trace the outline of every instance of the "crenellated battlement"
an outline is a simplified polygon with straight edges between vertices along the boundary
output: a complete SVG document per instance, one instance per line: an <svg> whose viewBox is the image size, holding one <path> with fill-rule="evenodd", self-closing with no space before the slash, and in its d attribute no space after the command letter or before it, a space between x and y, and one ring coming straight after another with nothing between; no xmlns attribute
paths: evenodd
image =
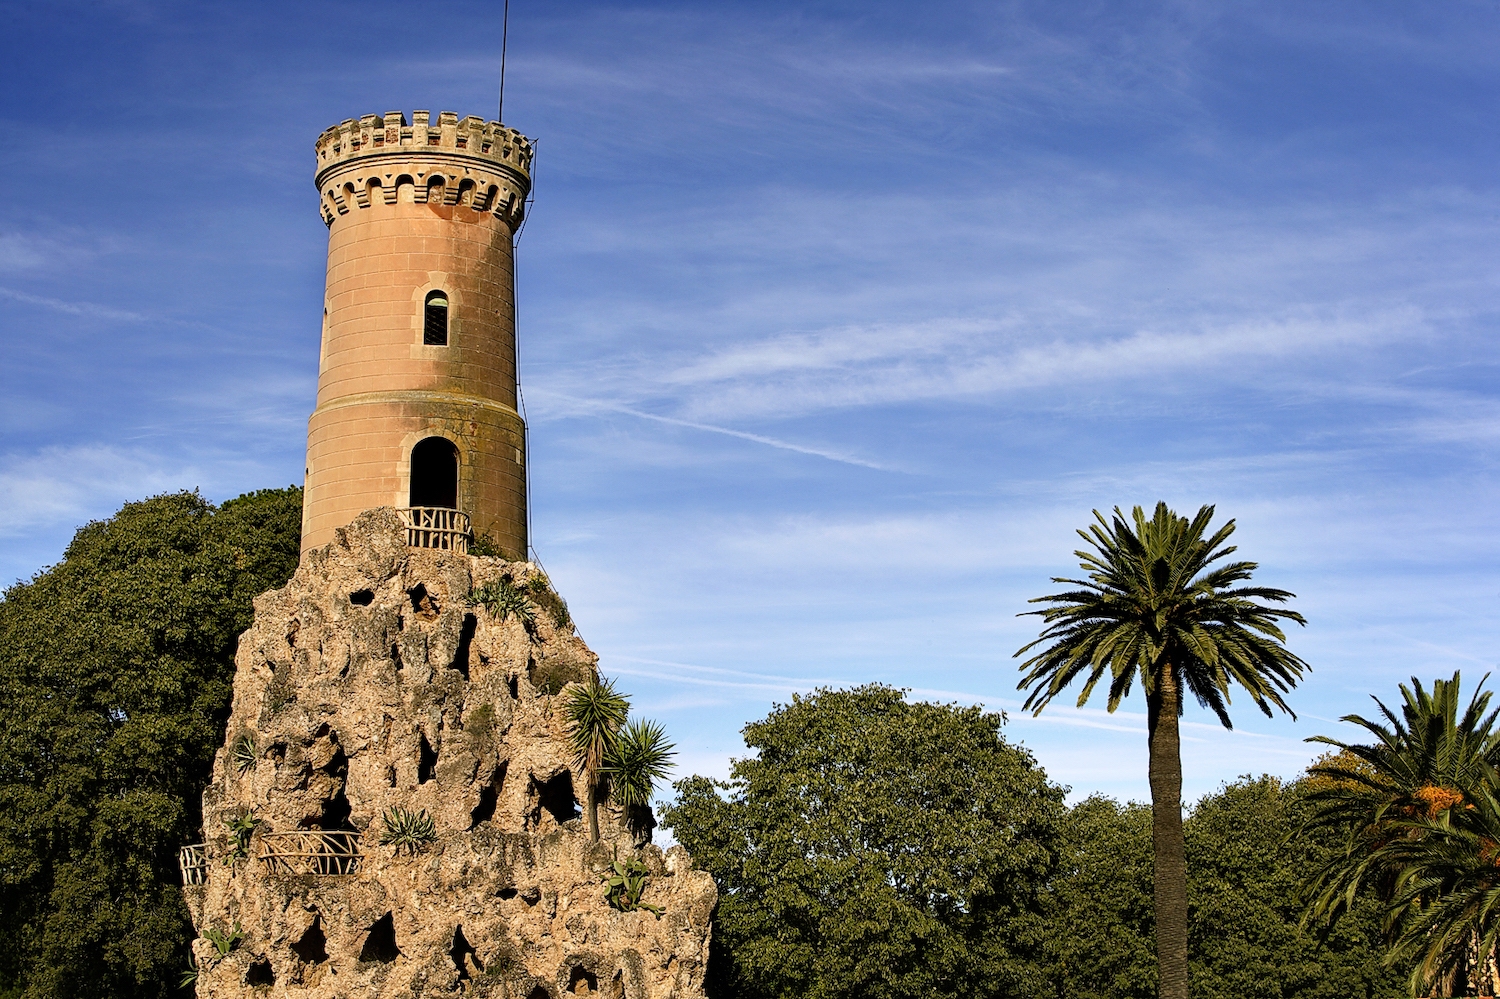
<svg viewBox="0 0 1500 999"><path fill-rule="evenodd" d="M464 205L476 211L489 212L515 226L519 224L530 185L533 145L523 134L500 123L471 116L460 119L454 112L441 112L434 123L428 111L415 111L409 125L403 112L393 110L383 116L369 115L345 121L322 132L315 144L318 168L315 181L320 191L324 222L331 226L337 217L378 203L395 204L399 199L423 203Z"/></svg>

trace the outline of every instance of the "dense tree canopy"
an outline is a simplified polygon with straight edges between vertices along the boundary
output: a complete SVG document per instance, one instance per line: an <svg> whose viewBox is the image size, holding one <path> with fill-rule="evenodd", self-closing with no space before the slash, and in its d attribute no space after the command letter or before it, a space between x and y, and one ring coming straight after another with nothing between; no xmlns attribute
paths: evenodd
<svg viewBox="0 0 1500 999"><path fill-rule="evenodd" d="M973 708L907 703L899 690L875 685L796 698L743 731L756 756L736 761L728 783L694 777L677 784L678 795L662 821L716 879L722 891L715 931L714 995L776 999L1032 994L1042 987L1037 960L1045 937L1042 908L1047 881L1054 869L1064 790L1049 783L1028 752L1001 737L1002 717Z"/></svg>
<svg viewBox="0 0 1500 999"><path fill-rule="evenodd" d="M176 848L198 838L200 797L229 707L236 636L251 623L253 595L284 583L297 566L302 491L289 488L249 493L216 508L195 493L168 494L125 506L113 518L80 528L59 563L8 589L0 603L0 997L154 997L174 993L192 933L178 884Z"/></svg>
<svg viewBox="0 0 1500 999"><path fill-rule="evenodd" d="M797 698L744 731L755 756L736 761L727 783L694 776L681 782L663 821L721 886L709 986L710 999L817 997L962 996L1151 999L1157 996L1151 808L1092 796L1069 809L1025 751L1000 737L1001 717L971 708L907 703L891 688L867 687ZM1373 999L1405 995L1405 969L1384 966L1378 904L1361 900L1325 938L1299 928L1306 875L1342 847L1333 830L1307 830L1309 782L1243 778L1198 802L1186 818L1191 992L1197 999Z"/></svg>

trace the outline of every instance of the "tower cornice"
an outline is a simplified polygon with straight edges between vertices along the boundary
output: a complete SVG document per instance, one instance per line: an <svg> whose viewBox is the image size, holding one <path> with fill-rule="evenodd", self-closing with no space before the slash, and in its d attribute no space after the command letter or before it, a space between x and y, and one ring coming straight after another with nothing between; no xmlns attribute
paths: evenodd
<svg viewBox="0 0 1500 999"><path fill-rule="evenodd" d="M355 208L366 208L378 199L395 204L400 180L412 182L414 200L427 203L431 187L441 180L443 204L463 203L476 210L488 211L514 225L519 224L531 183L532 142L515 129L471 115L460 120L454 112L441 112L434 124L428 111L414 111L410 126L401 111L391 111L382 116L368 115L326 129L314 144L318 167L315 178L322 200L322 214L326 225Z"/></svg>

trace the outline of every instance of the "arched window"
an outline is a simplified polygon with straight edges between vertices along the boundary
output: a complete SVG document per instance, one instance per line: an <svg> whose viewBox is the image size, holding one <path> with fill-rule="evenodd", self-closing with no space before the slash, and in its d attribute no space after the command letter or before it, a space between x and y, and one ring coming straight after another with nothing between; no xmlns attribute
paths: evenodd
<svg viewBox="0 0 1500 999"><path fill-rule="evenodd" d="M409 505L413 507L435 507L457 509L459 452L453 442L441 437L429 437L418 442L411 451Z"/></svg>
<svg viewBox="0 0 1500 999"><path fill-rule="evenodd" d="M424 310L423 342L427 345L446 345L448 341L448 299L443 291L433 291L426 296Z"/></svg>

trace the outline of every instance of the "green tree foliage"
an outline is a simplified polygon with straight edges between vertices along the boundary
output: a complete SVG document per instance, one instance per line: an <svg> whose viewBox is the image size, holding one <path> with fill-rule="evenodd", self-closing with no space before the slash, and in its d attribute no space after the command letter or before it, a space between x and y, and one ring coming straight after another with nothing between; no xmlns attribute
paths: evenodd
<svg viewBox="0 0 1500 999"><path fill-rule="evenodd" d="M1258 565L1249 561L1222 562L1237 549L1225 543L1236 528L1232 519L1207 536L1215 508L1204 505L1190 521L1158 503L1150 519L1136 506L1128 523L1118 507L1110 521L1094 510L1096 524L1078 532L1089 548L1075 552L1088 579L1053 578L1078 589L1035 598L1031 602L1052 605L1035 612L1046 624L1040 636L1015 654L1043 647L1020 666L1025 675L1018 687L1031 690L1025 705L1038 713L1076 679L1085 678L1077 703L1083 706L1101 679L1108 679L1107 710L1114 711L1138 680L1146 700L1149 756L1148 774L1153 803L1154 886L1161 999L1185 999L1189 996L1187 879L1182 826L1179 721L1188 694L1215 713L1226 728L1232 727L1227 711L1231 685L1239 685L1267 716L1274 707L1292 714L1280 695L1296 684L1307 664L1285 648L1279 620L1304 621L1300 614L1276 606L1294 595L1284 590L1244 585Z"/></svg>
<svg viewBox="0 0 1500 999"><path fill-rule="evenodd" d="M156 997L176 992L191 932L178 883L176 850L201 835L200 797L228 712L236 638L253 620L252 596L286 582L298 562L302 491L289 488L249 493L216 508L193 492L166 495L127 505L112 518L81 527L59 563L6 590L0 605L0 996L70 999Z"/></svg>
<svg viewBox="0 0 1500 999"><path fill-rule="evenodd" d="M873 685L795 698L742 731L755 756L735 761L727 783L696 776L680 782L662 821L721 887L710 973L714 999L753 997L760 999L926 999L937 996L1042 994L1047 981L1039 960L1046 936L1043 915L1046 887L1055 870L1063 790L1049 783L1028 752L1001 737L1002 716L973 708L906 702L898 689Z"/></svg>

